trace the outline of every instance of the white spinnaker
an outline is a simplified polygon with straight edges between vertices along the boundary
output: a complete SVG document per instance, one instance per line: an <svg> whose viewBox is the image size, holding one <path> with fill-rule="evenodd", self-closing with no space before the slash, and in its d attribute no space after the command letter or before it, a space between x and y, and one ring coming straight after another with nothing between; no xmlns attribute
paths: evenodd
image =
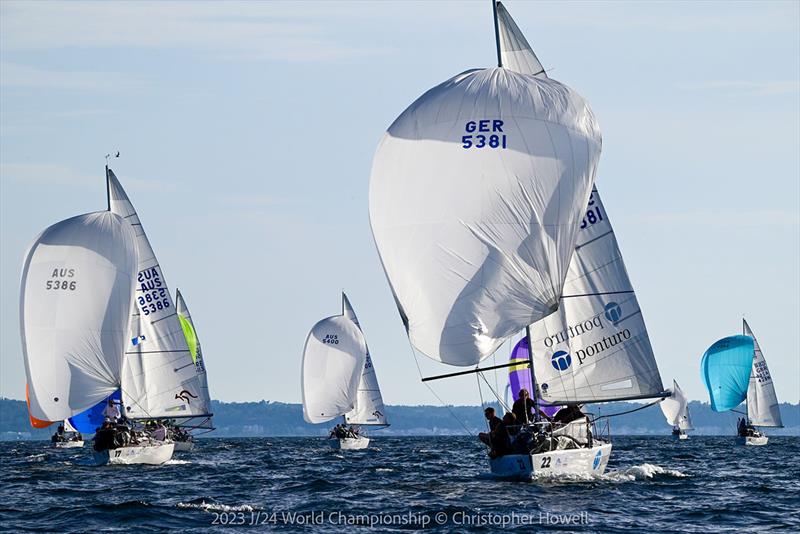
<svg viewBox="0 0 800 534"><path fill-rule="evenodd" d="M125 342L135 286L134 280L138 259L134 229L120 217L106 211L77 216L54 224L37 237L29 249L22 270L20 300L21 338L29 389L30 413L35 418L50 421L64 420L92 407L119 388Z"/></svg>
<svg viewBox="0 0 800 534"><path fill-rule="evenodd" d="M348 424L361 425L388 425L385 408L371 356L367 347L365 361L358 387L358 391L354 408L345 415L345 419ZM361 330L360 324L347 296L343 292L342 296L343 316L348 318Z"/></svg>
<svg viewBox="0 0 800 534"><path fill-rule="evenodd" d="M139 254L139 260L134 308L131 316L129 335L126 343L125 362L122 378L123 402L128 418L180 418L207 415L200 399L201 385L168 288L159 264L135 210L127 195L113 172L109 168L107 176L110 210L129 221L134 228Z"/></svg>
<svg viewBox="0 0 800 534"><path fill-rule="evenodd" d="M783 427L777 397L772 379L765 358L755 337L747 322L743 319L744 334L753 338L754 346L754 354L753 363L747 395L747 405L748 419L752 425L770 427Z"/></svg>
<svg viewBox="0 0 800 534"><path fill-rule="evenodd" d="M366 358L366 343L358 326L350 318L340 315L320 320L309 332L304 349L301 380L304 418L308 423L321 423L343 415L353 409L356 401L358 386Z"/></svg>
<svg viewBox="0 0 800 534"><path fill-rule="evenodd" d="M211 413L211 401L207 378L207 373L202 353L201 344L190 312L180 291L176 289L176 310L189 346L198 379L200 384L199 397L198 402L202 405L199 409L207 413ZM189 341L190 335L193 342ZM182 323L186 320L186 324Z"/></svg>
<svg viewBox="0 0 800 534"><path fill-rule="evenodd" d="M501 2L496 2L497 17L501 62L503 67L520 73L533 75L546 78L547 76L542 65L523 34L509 13Z"/></svg>
<svg viewBox="0 0 800 534"><path fill-rule="evenodd" d="M657 397L665 393L640 308L627 273L614 233L596 188L592 193L583 219L563 290L563 298L558 311L531 326L536 377L541 390L541 397L550 404L585 403L612 400Z"/></svg>
<svg viewBox="0 0 800 534"><path fill-rule="evenodd" d="M507 338L550 313L557 306L578 229L593 183L601 144L600 133L588 104L575 92L555 80L520 74L504 68L465 71L425 93L398 117L381 140L374 159L370 183L370 222L381 260L412 343L423 354L450 365L471 366L492 354Z"/></svg>
<svg viewBox="0 0 800 534"><path fill-rule="evenodd" d="M673 381L673 388L670 396L662 400L659 404L668 424L679 427L682 430L693 430L691 419L688 408L688 400L684 393L678 385L676 381Z"/></svg>

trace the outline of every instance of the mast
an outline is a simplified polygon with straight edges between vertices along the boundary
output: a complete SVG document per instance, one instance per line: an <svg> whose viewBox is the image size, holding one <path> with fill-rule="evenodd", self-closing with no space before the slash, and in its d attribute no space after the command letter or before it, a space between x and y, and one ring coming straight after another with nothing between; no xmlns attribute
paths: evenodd
<svg viewBox="0 0 800 534"><path fill-rule="evenodd" d="M110 191L110 187L108 178L109 174L108 159L106 158L105 172L106 176L106 180L107 202L107 211L111 211Z"/></svg>
<svg viewBox="0 0 800 534"><path fill-rule="evenodd" d="M496 43L496 47L497 59L498 67L502 68L501 50L500 43L499 26L497 10L497 0L491 0L493 7L493 15L495 35Z"/></svg>
<svg viewBox="0 0 800 534"><path fill-rule="evenodd" d="M531 387L533 391L531 393L534 404L534 422L540 422L539 405L539 398L538 389L535 376L533 354L533 346L530 326L526 326L526 334L528 345L528 350L529 368L531 380Z"/></svg>

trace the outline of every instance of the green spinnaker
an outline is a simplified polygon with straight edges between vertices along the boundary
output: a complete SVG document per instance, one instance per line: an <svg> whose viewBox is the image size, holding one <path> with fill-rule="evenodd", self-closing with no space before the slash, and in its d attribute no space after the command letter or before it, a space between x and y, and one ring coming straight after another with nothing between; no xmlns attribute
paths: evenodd
<svg viewBox="0 0 800 534"><path fill-rule="evenodd" d="M178 316L179 320L186 340L194 363L197 364L197 338L193 327L189 320L179 313Z"/></svg>

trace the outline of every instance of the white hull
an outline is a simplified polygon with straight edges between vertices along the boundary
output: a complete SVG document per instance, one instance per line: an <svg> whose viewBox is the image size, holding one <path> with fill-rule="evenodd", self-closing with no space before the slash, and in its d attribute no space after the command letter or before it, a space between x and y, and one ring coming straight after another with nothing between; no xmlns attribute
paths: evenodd
<svg viewBox="0 0 800 534"><path fill-rule="evenodd" d="M113 450L106 450L101 452L93 451L94 460L96 465L128 465L137 464L160 465L172 459L175 444L171 443L164 443L136 446L121 447Z"/></svg>
<svg viewBox="0 0 800 534"><path fill-rule="evenodd" d="M51 447L58 449L77 448L82 448L84 445L84 440L78 441L71 441L51 443Z"/></svg>
<svg viewBox="0 0 800 534"><path fill-rule="evenodd" d="M174 452L187 452L192 451L195 447L195 443L192 441L175 441L174 444Z"/></svg>
<svg viewBox="0 0 800 534"><path fill-rule="evenodd" d="M679 440L687 440L689 438L688 434L680 434L678 437Z"/></svg>
<svg viewBox="0 0 800 534"><path fill-rule="evenodd" d="M361 436L357 438L330 438L328 441L329 445L334 449L341 450L360 450L368 448L370 440L371 439Z"/></svg>
<svg viewBox="0 0 800 534"><path fill-rule="evenodd" d="M605 471L611 452L612 444L599 443L590 448L556 450L538 454L516 455L507 455L490 460L491 475L504 479L527 480L535 476L581 475L586 474L601 474Z"/></svg>
<svg viewBox="0 0 800 534"><path fill-rule="evenodd" d="M762 446L768 443L768 436L752 436L742 437L740 436L736 438L736 443L739 445L758 446Z"/></svg>

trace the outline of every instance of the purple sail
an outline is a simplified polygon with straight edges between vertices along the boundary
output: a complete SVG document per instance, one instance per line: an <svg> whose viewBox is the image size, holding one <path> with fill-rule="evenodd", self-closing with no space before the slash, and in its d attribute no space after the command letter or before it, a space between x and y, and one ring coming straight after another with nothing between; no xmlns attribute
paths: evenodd
<svg viewBox="0 0 800 534"><path fill-rule="evenodd" d="M510 358L510 362L519 364L509 368L509 381L512 394L514 400L518 399L519 391L524 388L530 393L534 390L531 386L531 376L528 363L529 359L528 342L527 337L523 337L516 345L512 351ZM542 411L551 418L562 406L548 404L540 400L539 405Z"/></svg>

